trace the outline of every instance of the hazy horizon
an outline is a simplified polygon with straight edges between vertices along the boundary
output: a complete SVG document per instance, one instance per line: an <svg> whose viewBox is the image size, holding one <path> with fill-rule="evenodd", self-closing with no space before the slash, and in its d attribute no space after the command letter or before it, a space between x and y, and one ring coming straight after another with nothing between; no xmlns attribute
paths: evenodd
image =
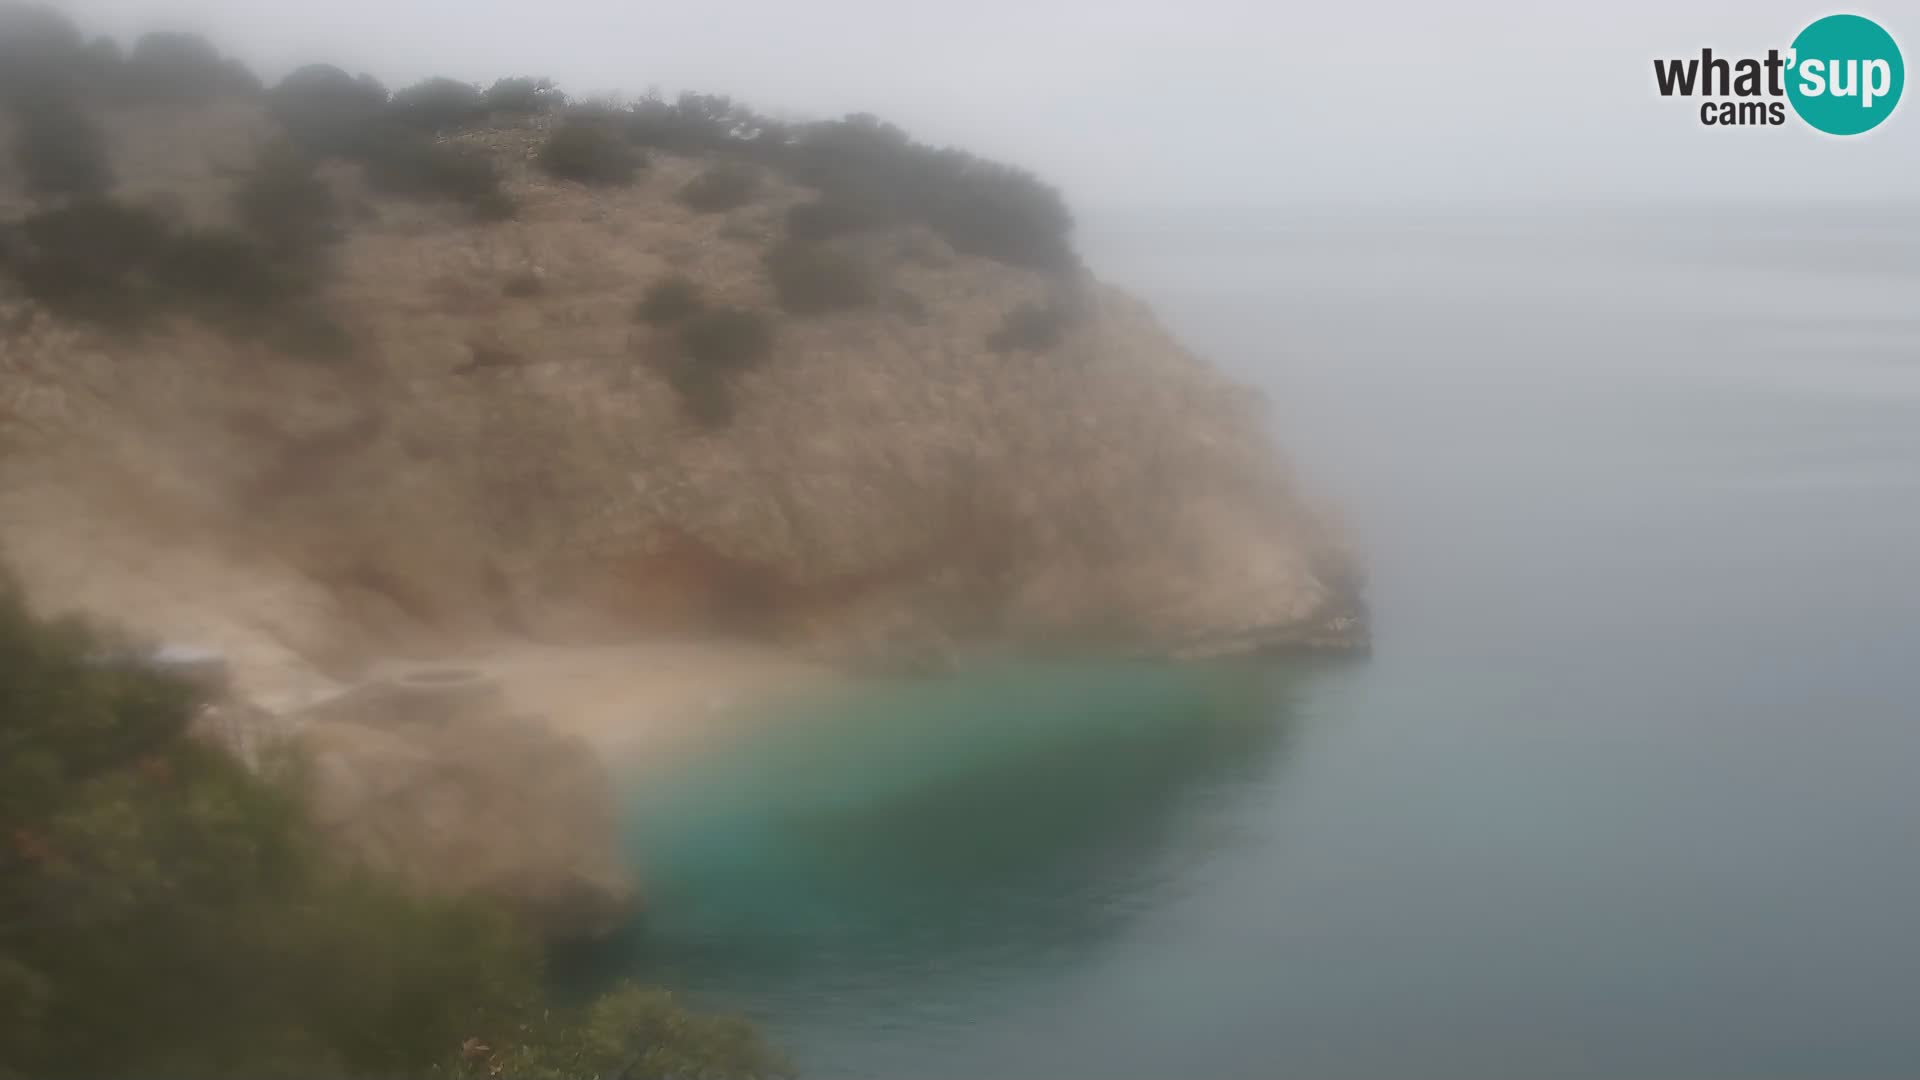
<svg viewBox="0 0 1920 1080"><path fill-rule="evenodd" d="M1690 101L1658 97L1650 61L1710 47L1726 55L1764 55L1830 9L1782 0L1620 3L1592 10L1481 0L1443 12L1405 1L1282 14L1256 4L1211 0L1181 5L1067 2L1037 9L998 0L967 5L964 17L870 0L827 0L799 7L755 0L644 8L592 0L559 0L533 5L434 0L402 6L347 0L317 8L233 0L57 0L88 31L127 40L154 28L201 31L270 80L301 64L325 61L372 74L396 88L435 74L478 82L513 74L550 75L574 95L692 89L733 95L771 114L817 117L872 111L930 142L948 143L1023 165L1061 187L1075 207L1427 204L1870 203L1912 199L1911 177L1920 160L1920 105L1907 105L1874 132L1850 138L1825 137L1803 126L1721 129L1701 126ZM1878 19L1911 50L1918 19L1894 20L1884 4L1851 9Z"/></svg>

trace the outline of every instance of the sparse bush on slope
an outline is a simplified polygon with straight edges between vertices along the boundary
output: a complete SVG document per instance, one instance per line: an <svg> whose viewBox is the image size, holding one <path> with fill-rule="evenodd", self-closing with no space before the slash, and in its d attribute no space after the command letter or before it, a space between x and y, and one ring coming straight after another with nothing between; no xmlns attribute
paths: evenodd
<svg viewBox="0 0 1920 1080"><path fill-rule="evenodd" d="M60 314L117 329L135 329L160 313L178 310L239 329L265 331L313 285L310 276L298 266L281 259L258 237L231 229L179 230L150 210L95 199L79 201L31 216L20 223L5 269L25 294Z"/></svg>
<svg viewBox="0 0 1920 1080"><path fill-rule="evenodd" d="M148 316L158 290L156 271L170 235L166 223L150 211L121 206L104 200L85 200L31 216L19 224L6 267L24 293L60 314L117 328L130 328Z"/></svg>
<svg viewBox="0 0 1920 1080"><path fill-rule="evenodd" d="M771 353L772 329L767 319L758 313L735 308L715 308L692 318L683 329L682 344L689 358L701 366L721 371L737 371L753 367L761 362Z"/></svg>
<svg viewBox="0 0 1920 1080"><path fill-rule="evenodd" d="M260 239L285 255L304 258L338 235L337 208L331 188L317 175L313 158L290 140L279 140L263 148L252 171L241 182L235 193L235 209L238 220Z"/></svg>
<svg viewBox="0 0 1920 1080"><path fill-rule="evenodd" d="M585 119L574 119L560 126L550 134L539 155L539 163L546 172L558 178L599 186L613 186L631 184L638 170L647 164L645 154L626 143L618 133L605 124Z"/></svg>
<svg viewBox="0 0 1920 1080"><path fill-rule="evenodd" d="M789 240L802 244L814 244L840 236L879 227L885 219L871 208L840 199L822 198L790 207L786 217L786 235Z"/></svg>
<svg viewBox="0 0 1920 1080"><path fill-rule="evenodd" d="M367 181L376 188L396 194L422 198L447 198L487 213L496 200L502 199L501 179L493 158L481 148L442 143L409 132L389 131L369 143L359 156L366 167Z"/></svg>
<svg viewBox="0 0 1920 1080"><path fill-rule="evenodd" d="M17 100L13 110L16 122L13 156L30 192L43 196L93 196L105 193L114 181L104 136L82 108L63 98Z"/></svg>
<svg viewBox="0 0 1920 1080"><path fill-rule="evenodd" d="M872 300L874 293L873 277L862 262L851 254L823 246L802 244L786 241L770 250L765 259L765 266L783 307L794 314L817 314L861 307Z"/></svg>
<svg viewBox="0 0 1920 1080"><path fill-rule="evenodd" d="M694 316L682 326L680 340L682 355L668 371L669 380L690 416L706 427L722 427L732 419L731 381L734 374L762 363L770 355L773 338L771 323L759 313L735 308L714 308Z"/></svg>
<svg viewBox="0 0 1920 1080"><path fill-rule="evenodd" d="M1042 352L1052 349L1063 341L1073 316L1069 307L1059 300L1043 303L1025 303L1008 312L1000 325L987 339L988 347L999 352L1018 350Z"/></svg>
<svg viewBox="0 0 1920 1080"><path fill-rule="evenodd" d="M734 409L729 384L724 372L697 364L681 362L668 371L669 383L676 392L687 415L703 426L710 428L723 428L733 419Z"/></svg>
<svg viewBox="0 0 1920 1080"><path fill-rule="evenodd" d="M658 280L649 287L635 310L635 318L653 325L667 325L693 316L703 308L704 304L698 285L684 275L672 274Z"/></svg>
<svg viewBox="0 0 1920 1080"><path fill-rule="evenodd" d="M164 245L155 271L161 293L179 308L248 329L267 329L275 314L309 286L301 270L276 258L274 253L260 238L234 229L204 228L178 231Z"/></svg>
<svg viewBox="0 0 1920 1080"><path fill-rule="evenodd" d="M738 208L750 202L758 191L760 178L758 172L750 167L736 162L724 162L710 167L687 183L678 194L679 200L691 209L702 212L722 212Z"/></svg>

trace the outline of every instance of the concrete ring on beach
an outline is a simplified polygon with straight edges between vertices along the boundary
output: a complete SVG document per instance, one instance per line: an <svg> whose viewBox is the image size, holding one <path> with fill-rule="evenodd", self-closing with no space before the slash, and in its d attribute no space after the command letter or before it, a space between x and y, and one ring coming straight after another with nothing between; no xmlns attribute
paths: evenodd
<svg viewBox="0 0 1920 1080"><path fill-rule="evenodd" d="M405 719L414 722L443 723L457 721L460 717L487 714L499 711L502 687L494 676L478 669L457 667L422 667L398 671L387 678L387 686L396 703L406 714Z"/></svg>

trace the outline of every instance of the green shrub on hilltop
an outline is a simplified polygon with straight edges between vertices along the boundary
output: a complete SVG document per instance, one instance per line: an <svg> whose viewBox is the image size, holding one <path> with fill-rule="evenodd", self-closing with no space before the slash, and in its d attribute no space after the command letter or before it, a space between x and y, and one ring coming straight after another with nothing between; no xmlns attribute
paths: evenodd
<svg viewBox="0 0 1920 1080"><path fill-rule="evenodd" d="M1077 262L1071 247L1072 218L1058 192L1027 172L960 151L915 142L899 128L864 113L836 121L796 125L779 123L721 95L683 94L672 102L650 97L634 104L625 122L629 138L637 144L681 152L716 152L735 155L783 172L823 192L823 204L861 207L869 222L908 220L925 223L960 251L1050 271L1070 270ZM823 218L815 223L833 228L840 223Z"/></svg>
<svg viewBox="0 0 1920 1080"><path fill-rule="evenodd" d="M261 88L260 80L238 62L224 58L214 46L201 35L178 32L155 32L142 35L135 43L122 68L122 91L140 101L204 102L220 96L257 94Z"/></svg>
<svg viewBox="0 0 1920 1080"><path fill-rule="evenodd" d="M671 100L652 95L627 107L605 106L595 118L582 113L553 133L541 154L541 165L554 176L599 185L629 184L646 159L634 146L730 158L683 194L689 206L704 210L727 209L751 197L748 161L820 190L819 211L795 212L789 236L804 243L843 231L906 220L927 225L958 251L1057 273L1078 265L1071 243L1072 217L1057 191L1025 171L961 151L916 142L896 127L864 113L829 122L789 124L770 118L722 95L683 93ZM269 95L270 108L290 136L314 153L372 159L393 154L392 128L438 132L480 122L489 114L535 116L566 103L550 80L522 76L497 80L487 91L439 77L405 89L390 102L384 86L327 65L314 65L289 74ZM167 34L144 37L123 64L115 59L110 41L88 46L70 22L48 7L0 4L0 95L13 100L23 93L61 97L87 85L120 79L152 98L191 99L248 89L253 79L193 35ZM468 198L489 217L509 212L509 202L496 193ZM827 209L858 206L858 219Z"/></svg>
<svg viewBox="0 0 1920 1080"><path fill-rule="evenodd" d="M121 81L126 61L126 55L117 41L109 37L101 36L94 39L83 47L74 60L75 79L80 86L101 87L117 86Z"/></svg>
<svg viewBox="0 0 1920 1080"><path fill-rule="evenodd" d="M254 94L262 88L258 78L237 61L223 56L204 36L180 32L155 32L142 35L124 56L114 39L102 37L87 43L74 24L54 8L36 4L0 3L0 99L107 97L149 102L196 103L223 96Z"/></svg>
<svg viewBox="0 0 1920 1080"><path fill-rule="evenodd" d="M58 97L71 92L83 71L84 38L76 25L61 12L45 4L0 3L0 99L13 100L23 97Z"/></svg>
<svg viewBox="0 0 1920 1080"><path fill-rule="evenodd" d="M556 88L552 80L547 78L522 76L498 79L483 95L483 105L488 112L506 115L543 115L564 107L568 97Z"/></svg>
<svg viewBox="0 0 1920 1080"><path fill-rule="evenodd" d="M492 220L513 215L513 202L504 192L495 162L483 149L436 142L426 131L475 120L480 115L479 92L470 86L436 78L409 88L390 101L386 89L368 76L353 77L331 65L309 65L290 74L268 93L268 108L290 139L312 155L345 157L362 163L370 186L405 196L448 198L468 205L483 219Z"/></svg>
<svg viewBox="0 0 1920 1080"><path fill-rule="evenodd" d="M1077 262L1071 249L1072 218L1058 192L1026 172L954 149L939 149L912 141L902 130L865 114L808 126L792 148L789 160L793 175L831 195L887 215L925 223L960 251L1014 264L1056 271L1069 269Z"/></svg>
<svg viewBox="0 0 1920 1080"><path fill-rule="evenodd" d="M477 87L445 77L433 77L394 93L389 104L389 112L399 122L414 129L432 132L462 128L479 122L486 117L487 107Z"/></svg>
<svg viewBox="0 0 1920 1080"><path fill-rule="evenodd" d="M613 186L631 184L637 172L648 163L645 154L629 145L608 125L589 119L573 119L555 129L549 136L539 154L539 165L553 177L598 186Z"/></svg>
<svg viewBox="0 0 1920 1080"><path fill-rule="evenodd" d="M387 90L368 76L357 78L332 65L314 64L290 73L268 93L268 110L289 137L312 153L323 155L352 155L366 148L370 139L380 130L388 98Z"/></svg>
<svg viewBox="0 0 1920 1080"><path fill-rule="evenodd" d="M662 993L624 988L579 1011L541 1001L539 949L499 911L478 902L418 899L330 860L301 807L299 769L290 761L259 775L188 734L196 693L73 622L48 623L30 616L15 589L0 582L0 1076L61 1080L108 1076L275 1077L486 1077L490 1080L585 1080L594 1076L649 1080L691 1076L736 1080L785 1075L785 1065L742 1023L687 1013Z"/></svg>
<svg viewBox="0 0 1920 1080"><path fill-rule="evenodd" d="M636 145L680 152L691 152L721 148L734 141L737 132L756 123L758 119L748 110L724 96L682 92L672 103L653 95L643 98L632 106L625 119L625 135Z"/></svg>

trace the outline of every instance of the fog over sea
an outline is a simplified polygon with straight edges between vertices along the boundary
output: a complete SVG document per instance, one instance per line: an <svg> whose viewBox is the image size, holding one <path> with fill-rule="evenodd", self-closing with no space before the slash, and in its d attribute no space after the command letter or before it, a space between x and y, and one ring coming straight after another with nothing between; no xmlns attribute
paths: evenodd
<svg viewBox="0 0 1920 1080"><path fill-rule="evenodd" d="M1098 272L1145 297L1190 345L1262 390L1301 477L1343 510L1366 553L1378 646L1372 658L1253 675L1105 664L1013 665L952 682L883 691L767 734L636 798L633 845L654 888L650 936L605 963L661 975L695 998L750 1012L815 1076L1297 1077L1897 1077L1920 1066L1920 403L1920 212L1668 208L1549 212L1089 214L1081 245Z"/></svg>

